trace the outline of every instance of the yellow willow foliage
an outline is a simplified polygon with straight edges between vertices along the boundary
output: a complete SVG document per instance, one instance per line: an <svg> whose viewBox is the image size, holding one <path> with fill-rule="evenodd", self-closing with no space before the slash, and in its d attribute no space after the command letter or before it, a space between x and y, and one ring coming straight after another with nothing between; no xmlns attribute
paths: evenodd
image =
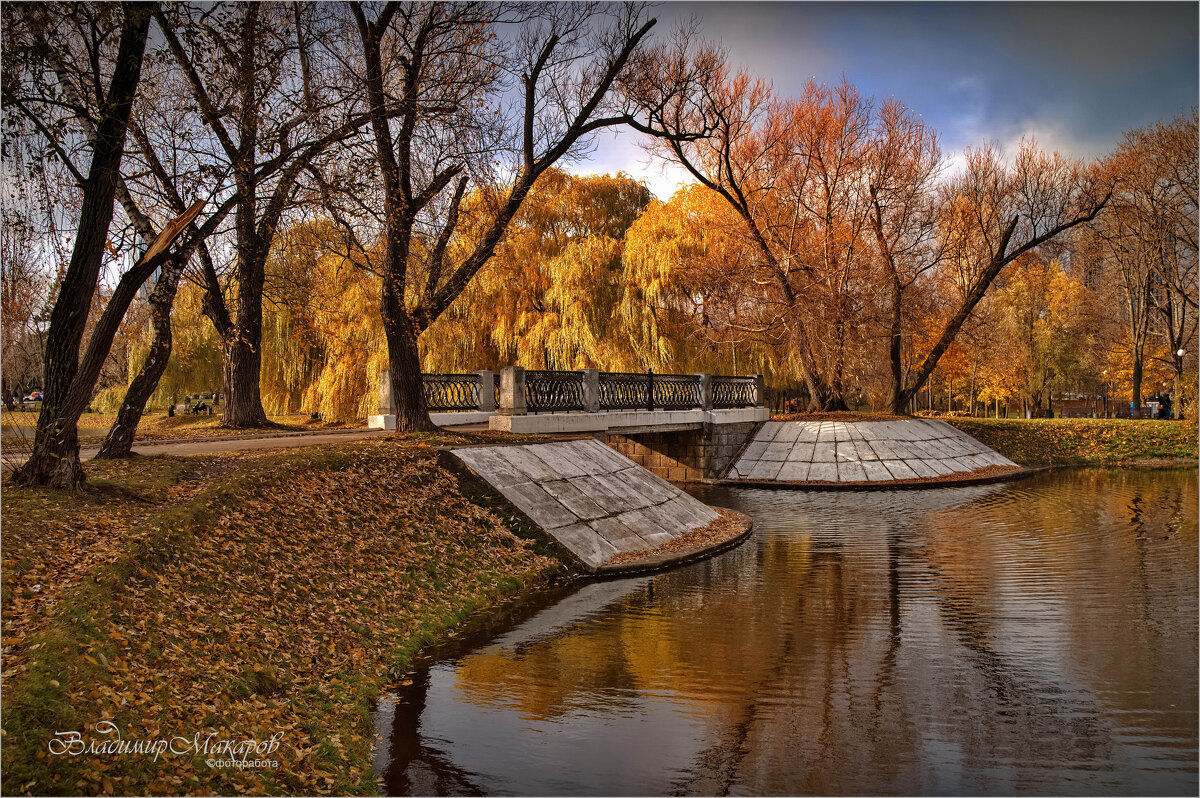
<svg viewBox="0 0 1200 798"><path fill-rule="evenodd" d="M186 281L180 284L172 309L172 349L168 364L148 404L149 408L164 408L169 404L181 402L185 396L205 392L218 392L223 384L223 353L221 341L210 321L202 312L203 289ZM144 361L152 336L152 331L147 329L139 341L131 358L130 378L134 377Z"/></svg>
<svg viewBox="0 0 1200 798"><path fill-rule="evenodd" d="M627 230L651 198L645 186L624 175L575 176L553 169L539 179L495 254L446 313L423 334L420 343L424 368L429 371L463 371L517 364L530 368L616 368L636 360L626 336L621 333L619 306L622 296L624 238ZM462 249L472 244L472 205L489 202L489 197L477 194L464 202L464 231L456 245Z"/></svg>
<svg viewBox="0 0 1200 798"><path fill-rule="evenodd" d="M766 305L762 287L752 274L755 261L742 223L719 195L699 185L681 188L668 203L652 202L628 231L626 238L622 300L620 306L622 325L638 367L685 372L702 371L726 373L738 373L761 373L792 381L800 375L798 358L791 349L754 330L765 326L760 314Z"/></svg>
<svg viewBox="0 0 1200 798"><path fill-rule="evenodd" d="M269 301L264 306L263 360L260 386L264 408L270 414L317 412L326 421L350 421L377 412L379 374L387 365L387 349L379 313L380 279L356 267L338 248L336 232L326 220L301 224L283 233L268 266Z"/></svg>

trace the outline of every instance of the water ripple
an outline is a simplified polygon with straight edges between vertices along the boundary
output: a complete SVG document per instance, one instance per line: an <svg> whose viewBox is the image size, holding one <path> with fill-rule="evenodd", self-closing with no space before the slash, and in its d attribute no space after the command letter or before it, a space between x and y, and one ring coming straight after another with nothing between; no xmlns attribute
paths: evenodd
<svg viewBox="0 0 1200 798"><path fill-rule="evenodd" d="M747 544L717 558L651 577L589 584L519 619L468 639L424 669L399 699L378 769L391 793L588 794L917 794L922 793L1197 794L1197 472L1083 470L1045 474L1018 483L920 491L820 493L707 488L700 498L752 514L757 532Z"/></svg>

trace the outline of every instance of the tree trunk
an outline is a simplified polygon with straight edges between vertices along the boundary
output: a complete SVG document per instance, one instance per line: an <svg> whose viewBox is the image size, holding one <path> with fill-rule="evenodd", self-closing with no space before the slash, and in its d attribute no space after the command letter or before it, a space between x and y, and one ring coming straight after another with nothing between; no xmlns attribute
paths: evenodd
<svg viewBox="0 0 1200 798"><path fill-rule="evenodd" d="M44 368L44 398L37 425L33 450L28 460L13 475L14 483L76 489L86 480L79 458L77 422L90 397L91 386L77 385L80 348L107 241L129 116L140 76L150 18L156 3L142 5L126 4L118 55L106 100L105 115L98 126L72 254L51 315ZM99 355L101 360L107 355L107 346Z"/></svg>
<svg viewBox="0 0 1200 798"><path fill-rule="evenodd" d="M240 208L237 221L239 228L237 316L229 327L224 342L224 381L226 389L226 404L223 415L223 424L230 427L245 428L263 427L269 423L261 402L262 320L263 289L265 280L265 252L259 244L252 217L247 224L244 220L246 211Z"/></svg>
<svg viewBox="0 0 1200 798"><path fill-rule="evenodd" d="M235 182L240 196L235 215L236 244L237 308L236 317L224 340L225 363L224 368L227 401L223 416L223 425L241 428L266 426L268 422L261 402L260 383L261 373L262 309L265 261L271 238L271 230L262 235L257 225L259 214L256 163L260 120L254 60L259 50L258 11L248 6L242 20L241 45L242 58L239 77L242 106L238 122L239 144L233 167Z"/></svg>
<svg viewBox="0 0 1200 798"><path fill-rule="evenodd" d="M1171 397L1172 405L1172 410L1176 419L1184 419L1181 386L1182 388L1183 366L1183 358L1177 355L1173 355L1173 363L1174 369L1172 395Z"/></svg>
<svg viewBox="0 0 1200 798"><path fill-rule="evenodd" d="M96 459L113 459L129 456L137 427L147 402L156 389L159 381L167 366L172 347L172 334L171 311L181 275L187 259L187 255L177 255L163 270L149 298L150 312L154 335L148 354L139 371L128 388L116 418L98 454Z"/></svg>
<svg viewBox="0 0 1200 798"><path fill-rule="evenodd" d="M893 414L903 415L913 393L905 392L902 367L902 288L898 277L893 273L892 286L892 296L891 319L889 337L889 353L890 381L888 405Z"/></svg>
<svg viewBox="0 0 1200 798"><path fill-rule="evenodd" d="M847 404L843 390L839 387L835 386L829 390L823 403L821 409L828 412L841 411L847 411L849 408Z"/></svg>
<svg viewBox="0 0 1200 798"><path fill-rule="evenodd" d="M395 407L397 432L431 431L437 429L429 416L424 394L416 327L403 302L390 287L390 281L385 280L381 308L389 355L389 370Z"/></svg>
<svg viewBox="0 0 1200 798"><path fill-rule="evenodd" d="M973 364L970 378L969 411L970 416L974 417L976 414L976 380L978 368L978 364ZM983 412L986 416L986 405Z"/></svg>
<svg viewBox="0 0 1200 798"><path fill-rule="evenodd" d="M237 334L242 325L234 324L234 337L225 342L224 382L226 387L225 406L223 416L223 424L230 427L249 428L266 426L268 422L261 400L260 385L261 363L261 349L259 341L251 341Z"/></svg>
<svg viewBox="0 0 1200 798"><path fill-rule="evenodd" d="M86 480L79 457L79 447L76 423L57 425L51 421L45 425L39 415L33 450L28 460L14 475L14 480L22 484L74 489L81 487Z"/></svg>
<svg viewBox="0 0 1200 798"><path fill-rule="evenodd" d="M1133 363L1132 388L1132 399L1131 418L1136 419L1142 418L1142 403L1143 359L1140 352L1135 351Z"/></svg>

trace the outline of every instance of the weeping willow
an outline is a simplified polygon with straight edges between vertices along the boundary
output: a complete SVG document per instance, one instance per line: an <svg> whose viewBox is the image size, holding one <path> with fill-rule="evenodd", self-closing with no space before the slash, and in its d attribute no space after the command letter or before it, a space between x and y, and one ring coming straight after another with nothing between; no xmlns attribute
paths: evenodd
<svg viewBox="0 0 1200 798"><path fill-rule="evenodd" d="M186 396L204 392L220 392L223 380L221 340L202 310L203 290L193 284L185 282L179 285L172 309L172 348L166 369L160 379L157 387L147 404L147 409L160 409L178 403ZM147 329L132 349L129 375L136 375L145 359L153 334Z"/></svg>
<svg viewBox="0 0 1200 798"><path fill-rule="evenodd" d="M701 187L684 188L666 203L654 200L644 185L624 175L573 176L554 169L540 179L495 255L451 306L420 338L423 369L428 372L495 370L514 363L533 368L635 371L763 374L784 385L794 380L800 369L787 346L755 329L757 312L771 304L764 288L748 278L753 252L737 219L720 199ZM380 279L359 266L367 253L349 251L333 222L318 219L297 224L278 234L267 266L260 389L265 410L272 416L318 413L326 421L354 421L377 412L380 374L388 365L388 351L379 312ZM181 285L173 316L175 349L152 403L161 407L190 393L219 390L222 378L222 343L201 310L202 290L188 283ZM480 231L473 228L472 205L484 206L493 199L482 192L466 199L460 231L450 246L469 250ZM144 358L148 339L133 346L133 358ZM429 242L414 240L417 252Z"/></svg>
<svg viewBox="0 0 1200 798"><path fill-rule="evenodd" d="M636 366L660 371L763 374L784 385L799 378L799 367L791 350L761 316L771 306L769 295L756 280L746 278L754 263L754 252L743 227L720 196L699 185L682 188L667 203L653 201L627 231L622 276L621 329L628 339L627 350L636 354Z"/></svg>
<svg viewBox="0 0 1200 798"><path fill-rule="evenodd" d="M269 414L316 413L327 421L352 421L376 412L380 371L386 367L387 351L378 309L379 278L355 266L339 245L340 238L327 220L298 224L281 235L268 265L268 290L264 312L263 359L260 386L264 408Z"/></svg>
<svg viewBox="0 0 1200 798"><path fill-rule="evenodd" d="M426 331L421 340L424 367L432 371L459 371L519 364L529 368L571 369L589 367L613 370L638 360L622 327L620 307L623 295L625 233L652 199L644 185L624 175L573 176L554 169L539 179L495 255L445 314ZM470 231L458 245L470 245Z"/></svg>

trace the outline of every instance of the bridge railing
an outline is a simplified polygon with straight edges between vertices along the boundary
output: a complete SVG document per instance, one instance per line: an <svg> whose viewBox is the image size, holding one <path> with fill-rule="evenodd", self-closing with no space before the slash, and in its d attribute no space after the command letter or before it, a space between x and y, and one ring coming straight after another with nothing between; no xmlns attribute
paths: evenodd
<svg viewBox="0 0 1200 798"><path fill-rule="evenodd" d="M501 371L499 381L493 372L486 370L469 373L429 373L421 375L427 408L432 412L479 411L518 415L530 413L584 411L726 409L760 406L766 397L761 376L726 376L703 374L657 374L653 372L601 372L595 369L565 370L526 370L520 367L507 367ZM381 377L380 413L394 412L387 371Z"/></svg>
<svg viewBox="0 0 1200 798"><path fill-rule="evenodd" d="M598 410L651 410L704 409L703 375L654 374L651 370L644 373L598 372Z"/></svg>
<svg viewBox="0 0 1200 798"><path fill-rule="evenodd" d="M525 374L524 386L525 404L528 412L563 412L586 409L584 390L584 373L579 371L537 370L527 370Z"/></svg>
<svg viewBox="0 0 1200 798"><path fill-rule="evenodd" d="M427 408L431 411L463 411L478 410L480 402L480 375L475 373L443 373L439 374L422 374L423 388Z"/></svg>
<svg viewBox="0 0 1200 798"><path fill-rule="evenodd" d="M714 409L725 409L741 407L756 406L763 404L765 400L761 377L713 376L712 381L712 405Z"/></svg>

